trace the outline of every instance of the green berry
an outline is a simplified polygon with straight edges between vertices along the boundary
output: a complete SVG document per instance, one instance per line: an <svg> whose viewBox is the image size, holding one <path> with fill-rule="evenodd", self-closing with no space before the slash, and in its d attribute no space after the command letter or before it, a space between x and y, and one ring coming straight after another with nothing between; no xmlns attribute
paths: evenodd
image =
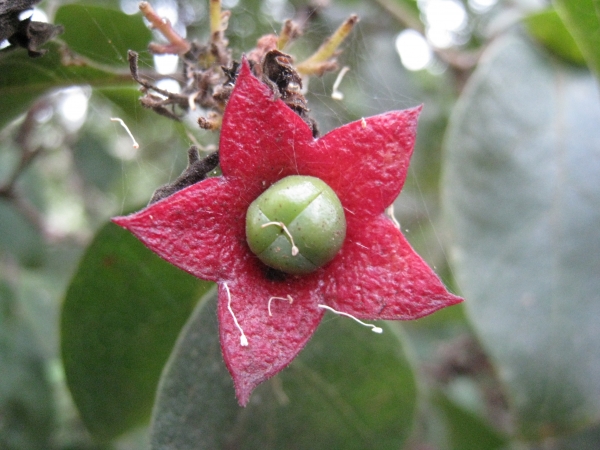
<svg viewBox="0 0 600 450"><path fill-rule="evenodd" d="M343 208L336 194L328 185L318 178L307 176L289 176L274 184L259 196L248 208L246 218L246 239L251 250L266 265L284 272L297 275L310 273L332 260L342 246L346 232L346 222Z"/></svg>

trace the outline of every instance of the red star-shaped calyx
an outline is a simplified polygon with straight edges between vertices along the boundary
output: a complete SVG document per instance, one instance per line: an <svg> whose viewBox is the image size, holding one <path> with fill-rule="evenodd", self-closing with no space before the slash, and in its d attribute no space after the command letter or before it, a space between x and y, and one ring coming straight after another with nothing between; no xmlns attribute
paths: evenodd
<svg viewBox="0 0 600 450"><path fill-rule="evenodd" d="M182 190L132 215L113 219L115 223L129 230L153 251L169 262L198 277L218 282L220 337L224 359L233 378L239 403L245 405L255 387L287 366L309 340L324 314L321 304L362 319L410 320L421 317L463 300L448 292L435 274L414 251L384 211L398 195L404 183L416 136L417 118L421 108L390 112L345 125L315 140L306 123L280 100L274 100L272 91L251 74L248 64L244 63L224 114L219 147L222 176L206 179ZM292 175L308 175L324 181L337 194L346 215L347 231L342 247L332 261L313 272L302 276L273 274L250 250L246 240L245 222L248 206L275 182ZM274 297L293 301L269 301Z"/></svg>

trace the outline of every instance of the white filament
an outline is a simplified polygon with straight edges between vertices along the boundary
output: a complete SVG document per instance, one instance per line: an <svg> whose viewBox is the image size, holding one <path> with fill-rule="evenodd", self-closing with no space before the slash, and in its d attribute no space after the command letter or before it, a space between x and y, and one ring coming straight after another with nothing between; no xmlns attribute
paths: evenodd
<svg viewBox="0 0 600 450"><path fill-rule="evenodd" d="M392 203L387 207L385 211L392 221L398 230L400 230L400 224L396 218L394 212L394 204Z"/></svg>
<svg viewBox="0 0 600 450"><path fill-rule="evenodd" d="M293 238L291 234L283 222L269 222L262 225L261 228L264 228L268 226L273 226L273 225L281 227L286 234L289 238L292 244L292 248L291 250L292 256L296 256L299 252L298 248L295 244Z"/></svg>
<svg viewBox="0 0 600 450"><path fill-rule="evenodd" d="M274 300L278 300L289 301L290 305L293 303L293 299L288 293L287 297L271 297L268 302L268 308L269 316L272 316L271 309L271 301Z"/></svg>
<svg viewBox="0 0 600 450"><path fill-rule="evenodd" d="M344 312L338 311L326 305L322 304L320 304L316 305L320 308L323 308L328 310L336 314L348 317L354 320L360 324L367 327L371 328L371 332L372 331L379 334L383 333L383 329L374 325L366 323L362 321L350 314Z"/></svg>
<svg viewBox="0 0 600 450"><path fill-rule="evenodd" d="M338 90L344 76L350 69L347 65L340 70L340 71L333 85L331 97L335 100L339 100L339 101L343 100L344 96L344 94Z"/></svg>
<svg viewBox="0 0 600 450"><path fill-rule="evenodd" d="M111 121L115 122L119 122L121 125L126 131L132 140L133 142L133 148L137 149L139 148L139 144L138 144L130 130L121 118L110 118Z"/></svg>
<svg viewBox="0 0 600 450"><path fill-rule="evenodd" d="M231 307L231 294L228 286L227 283L223 283L224 286L227 292L228 298L228 309L230 313L233 318L235 324L241 334L240 339L240 345L243 346L248 346L248 340L244 333L235 316Z"/></svg>

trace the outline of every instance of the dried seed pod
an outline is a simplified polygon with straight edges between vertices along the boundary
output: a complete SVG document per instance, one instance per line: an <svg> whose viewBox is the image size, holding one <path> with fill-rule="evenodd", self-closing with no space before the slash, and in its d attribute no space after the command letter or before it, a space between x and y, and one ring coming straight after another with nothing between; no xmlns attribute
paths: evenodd
<svg viewBox="0 0 600 450"><path fill-rule="evenodd" d="M251 250L265 264L271 267L290 274L299 275L310 273L332 260L341 248L346 234L346 222L343 208L336 194L328 185L318 178L307 176L289 176L274 184L256 199L247 210L246 221L246 239Z"/></svg>

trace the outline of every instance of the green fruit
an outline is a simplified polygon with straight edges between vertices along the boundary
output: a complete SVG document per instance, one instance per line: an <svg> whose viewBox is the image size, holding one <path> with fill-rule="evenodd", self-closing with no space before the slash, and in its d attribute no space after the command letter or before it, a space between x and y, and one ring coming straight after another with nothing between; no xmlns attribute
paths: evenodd
<svg viewBox="0 0 600 450"><path fill-rule="evenodd" d="M318 178L307 176L289 176L274 184L257 198L248 208L246 218L246 239L251 250L264 264L284 272L297 275L310 273L332 260L342 246L346 232L346 222L343 208L335 192L326 184Z"/></svg>

